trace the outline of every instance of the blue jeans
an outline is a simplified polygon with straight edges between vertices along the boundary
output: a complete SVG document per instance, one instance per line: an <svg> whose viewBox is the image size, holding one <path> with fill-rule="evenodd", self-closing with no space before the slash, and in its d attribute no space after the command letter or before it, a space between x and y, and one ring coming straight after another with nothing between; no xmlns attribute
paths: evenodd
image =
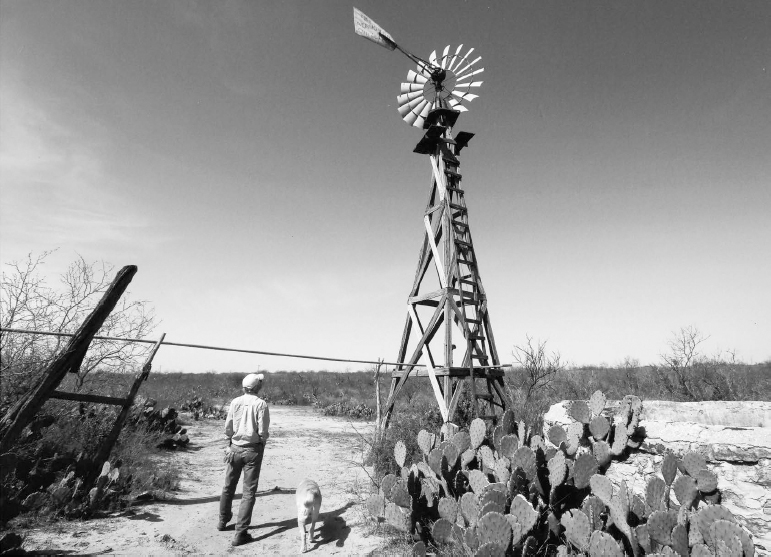
<svg viewBox="0 0 771 557"><path fill-rule="evenodd" d="M234 453L231 461L227 465L225 482L220 501L220 520L227 523L232 516L231 505L242 470L244 475L243 484L243 491L235 531L237 536L245 534L250 524L251 517L255 501L255 494L257 490L264 450L264 443L255 446L243 447L233 445L229 448Z"/></svg>

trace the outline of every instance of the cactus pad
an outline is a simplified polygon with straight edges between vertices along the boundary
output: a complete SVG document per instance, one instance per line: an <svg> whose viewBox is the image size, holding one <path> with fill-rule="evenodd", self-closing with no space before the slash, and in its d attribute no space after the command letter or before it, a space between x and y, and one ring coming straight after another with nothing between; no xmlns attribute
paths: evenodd
<svg viewBox="0 0 771 557"><path fill-rule="evenodd" d="M433 448L435 443L435 435L425 430L421 430L418 434L417 441L420 448L422 452L427 456Z"/></svg>
<svg viewBox="0 0 771 557"><path fill-rule="evenodd" d="M716 554L720 557L742 557L743 553L741 543L735 536L729 536L725 539L715 538L715 548Z"/></svg>
<svg viewBox="0 0 771 557"><path fill-rule="evenodd" d="M567 433L566 452L569 456L575 455L584 436L584 424L580 422L576 422L568 425Z"/></svg>
<svg viewBox="0 0 771 557"><path fill-rule="evenodd" d="M512 529L509 523L501 513L495 512L490 512L480 517L477 527L477 533L481 545L492 543L500 546L505 549L511 541Z"/></svg>
<svg viewBox="0 0 771 557"><path fill-rule="evenodd" d="M515 546L519 544L524 537L526 533L522 525L516 521L512 515L508 514L505 517L511 527L512 531L512 545Z"/></svg>
<svg viewBox="0 0 771 557"><path fill-rule="evenodd" d="M467 450L470 446L471 441L469 433L465 431L460 431L451 438L451 442L457 447L460 453L462 453Z"/></svg>
<svg viewBox="0 0 771 557"><path fill-rule="evenodd" d="M536 474L536 458L535 454L531 448L526 446L521 446L515 453L511 459L511 466L512 470L518 467L524 471L528 479L532 479Z"/></svg>
<svg viewBox="0 0 771 557"><path fill-rule="evenodd" d="M450 497L442 497L439 501L438 506L438 510L440 517L450 522L455 522L457 516L458 508L458 504L454 498Z"/></svg>
<svg viewBox="0 0 771 557"><path fill-rule="evenodd" d="M504 434L502 426L498 425L493 430L492 436L493 446L498 450L500 446L500 441Z"/></svg>
<svg viewBox="0 0 771 557"><path fill-rule="evenodd" d="M671 545L672 541L672 532L677 523L677 517L676 513L669 511L654 511L648 518L647 525L648 531L652 539L663 545Z"/></svg>
<svg viewBox="0 0 771 557"><path fill-rule="evenodd" d="M571 402L568 412L569 416L578 422L586 424L590 422L592 415L590 408L585 401L579 400Z"/></svg>
<svg viewBox="0 0 771 557"><path fill-rule="evenodd" d="M714 545L716 540L729 540L733 537L740 541L740 548L739 555L751 556L754 555L754 546L751 539L745 530L732 521L717 519L710 525L709 532ZM735 550L735 545L732 541L729 545L729 549Z"/></svg>
<svg viewBox="0 0 771 557"><path fill-rule="evenodd" d="M450 443L444 447L443 456L446 461L448 469L453 469L458 463L459 456L460 454L457 447L454 444Z"/></svg>
<svg viewBox="0 0 771 557"><path fill-rule="evenodd" d="M638 526L634 529L638 544L642 547L646 554L652 553L651 539L646 525L644 524Z"/></svg>
<svg viewBox="0 0 771 557"><path fill-rule="evenodd" d="M496 460L495 463L494 470L495 476L497 481L501 483L507 483L510 477L509 462L505 456L501 458Z"/></svg>
<svg viewBox="0 0 771 557"><path fill-rule="evenodd" d="M691 451L689 451L682 456L682 463L687 473L691 476L695 478L699 471L706 468L706 460L701 454Z"/></svg>
<svg viewBox="0 0 771 557"><path fill-rule="evenodd" d="M662 475L667 486L671 486L675 478L677 471L677 457L669 450L664 457L661 468Z"/></svg>
<svg viewBox="0 0 771 557"><path fill-rule="evenodd" d="M443 455L442 449L436 448L431 451L428 456L428 464L430 468L437 476L441 476L441 466Z"/></svg>
<svg viewBox="0 0 771 557"><path fill-rule="evenodd" d="M442 544L449 543L453 537L453 524L445 518L439 518L434 524L432 528L432 536L435 542Z"/></svg>
<svg viewBox="0 0 771 557"><path fill-rule="evenodd" d="M411 508L412 499L408 491L406 483L400 480L393 488L391 492L391 500L397 505L404 508Z"/></svg>
<svg viewBox="0 0 771 557"><path fill-rule="evenodd" d="M386 522L393 527L398 530L406 533L410 533L412 525L411 520L411 510L403 508L393 503L387 503L385 511Z"/></svg>
<svg viewBox="0 0 771 557"><path fill-rule="evenodd" d="M561 523L565 530L566 539L579 550L584 552L588 550L590 536L592 531L590 527L589 518L580 510L574 509L566 512L561 519Z"/></svg>
<svg viewBox="0 0 771 557"><path fill-rule="evenodd" d="M592 494L599 498L606 506L609 506L612 500L613 488L612 484L608 478L599 474L595 474L590 479L590 485Z"/></svg>
<svg viewBox="0 0 771 557"><path fill-rule="evenodd" d="M471 423L469 432L470 436L470 447L475 450L478 449L484 440L486 432L486 425L484 421L479 418L475 418Z"/></svg>
<svg viewBox="0 0 771 557"><path fill-rule="evenodd" d="M502 513L506 503L506 493L500 491L496 489L487 489L479 498L479 504L483 507L489 503L495 503L501 510L497 511Z"/></svg>
<svg viewBox="0 0 771 557"><path fill-rule="evenodd" d="M385 503L386 505L385 497L379 494L374 494L369 497L366 501L366 507L369 514L373 517L383 517L385 512Z"/></svg>
<svg viewBox="0 0 771 557"><path fill-rule="evenodd" d="M606 402L606 398L603 392L597 389L592 395L589 400L589 407L593 416L599 416L605 408Z"/></svg>
<svg viewBox="0 0 771 557"><path fill-rule="evenodd" d="M576 459L573 471L574 484L576 488L583 489L589 486L589 480L598 470L598 462L590 453L584 453Z"/></svg>
<svg viewBox="0 0 771 557"><path fill-rule="evenodd" d="M613 442L611 446L611 455L618 456L622 454L627 446L628 436L626 428L623 424L618 424L613 427L614 435Z"/></svg>
<svg viewBox="0 0 771 557"><path fill-rule="evenodd" d="M677 524L673 529L671 534L672 542L671 546L676 553L682 557L688 557L689 553L688 538L687 528L681 524Z"/></svg>
<svg viewBox="0 0 771 557"><path fill-rule="evenodd" d="M499 446L499 454L511 459L519 447L519 441L518 437L514 434L507 434L501 438Z"/></svg>
<svg viewBox="0 0 771 557"><path fill-rule="evenodd" d="M423 541L419 541L414 544L412 548L412 557L426 557L426 546Z"/></svg>
<svg viewBox="0 0 771 557"><path fill-rule="evenodd" d="M603 525L602 522L601 515L605 510L605 506L599 498L593 495L590 495L584 499L580 508L589 519L591 529L594 530L601 529Z"/></svg>
<svg viewBox="0 0 771 557"><path fill-rule="evenodd" d="M662 510L666 510L667 507L664 503L664 497L667 492L667 484L660 478L656 476L652 476L647 483L646 490L645 501L650 508L655 511Z"/></svg>
<svg viewBox="0 0 771 557"><path fill-rule="evenodd" d="M516 424L515 416L513 411L509 409L504 412L501 419L501 425L504 436L515 432Z"/></svg>
<svg viewBox="0 0 771 557"><path fill-rule="evenodd" d="M698 495L698 490L696 482L692 477L683 475L674 480L673 488L676 497L680 505L690 508Z"/></svg>
<svg viewBox="0 0 771 557"><path fill-rule="evenodd" d="M469 527L464 530L463 535L463 543L473 552L477 550L479 546L479 542L475 527Z"/></svg>
<svg viewBox="0 0 771 557"><path fill-rule="evenodd" d="M478 448L477 457L481 464L481 469L487 469L492 470L494 467L494 463L495 461L492 449L488 445L483 445Z"/></svg>
<svg viewBox="0 0 771 557"><path fill-rule="evenodd" d="M462 515L471 526L475 526L478 519L480 508L479 502L477 496L472 493L465 493L460 500L460 508Z"/></svg>
<svg viewBox="0 0 771 557"><path fill-rule="evenodd" d="M388 474L384 476L381 482L381 489L383 494L387 499L391 500L391 491L398 479L394 474Z"/></svg>
<svg viewBox="0 0 771 557"><path fill-rule="evenodd" d="M522 535L524 535L531 531L535 525L539 516L537 511L533 507L521 494L517 494L512 501L509 514L520 524L522 525Z"/></svg>
<svg viewBox="0 0 771 557"><path fill-rule="evenodd" d="M469 482L472 489L475 493L479 494L483 489L486 486L490 483L486 475L482 472L478 470L471 470L469 473Z"/></svg>
<svg viewBox="0 0 771 557"><path fill-rule="evenodd" d="M476 458L476 453L473 449L469 448L461 454L461 465L464 469L468 467Z"/></svg>
<svg viewBox="0 0 771 557"><path fill-rule="evenodd" d="M400 467L403 467L405 463L406 453L406 448L404 443L399 439L394 446L394 456L397 463Z"/></svg>
<svg viewBox="0 0 771 557"><path fill-rule="evenodd" d="M696 476L696 480L699 491L706 493L714 492L717 489L718 479L716 475L708 469L704 468L699 471Z"/></svg>
<svg viewBox="0 0 771 557"><path fill-rule="evenodd" d="M593 454L599 465L599 466L603 467L607 465L611 460L611 451L610 447L607 442L602 440L594 442L592 446L592 450Z"/></svg>
<svg viewBox="0 0 771 557"><path fill-rule="evenodd" d="M558 425L553 425L548 431L547 436L549 440L554 446L559 447L561 443L566 442L567 440L567 435L565 431L562 427Z"/></svg>
<svg viewBox="0 0 771 557"><path fill-rule="evenodd" d="M562 451L557 451L553 457L548 461L549 481L553 489L564 482L567 474L567 468L565 456Z"/></svg>
<svg viewBox="0 0 771 557"><path fill-rule="evenodd" d="M598 530L593 532L590 539L589 552L590 557L624 557L624 552L612 536L601 531Z"/></svg>
<svg viewBox="0 0 771 557"><path fill-rule="evenodd" d="M589 425L589 429L592 436L596 440L605 439L610 429L610 425L608 421L605 417L601 416L596 416L590 421Z"/></svg>

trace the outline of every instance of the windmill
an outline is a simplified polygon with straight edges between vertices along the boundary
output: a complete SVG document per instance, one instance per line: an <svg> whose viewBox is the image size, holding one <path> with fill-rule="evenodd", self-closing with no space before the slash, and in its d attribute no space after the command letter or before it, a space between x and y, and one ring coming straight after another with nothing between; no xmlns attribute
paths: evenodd
<svg viewBox="0 0 771 557"><path fill-rule="evenodd" d="M495 420L510 404L503 381L504 373L498 356L468 219L468 212L461 180L459 155L474 134L466 132L452 133L459 114L468 110L464 105L478 97L472 92L483 84L473 80L485 70L477 65L481 58L472 56L475 49L445 47L440 56L435 51L425 60L405 50L384 29L354 7L354 24L356 33L390 50L399 50L417 65L415 70L410 70L397 98L399 115L410 125L426 130L413 152L429 156L431 168L431 185L423 222L425 231L414 281L408 297L407 316L397 359L400 363L393 372L381 427L387 427L398 395L411 376L428 376L445 424L453 422L464 389L470 389L473 413L478 417Z"/></svg>

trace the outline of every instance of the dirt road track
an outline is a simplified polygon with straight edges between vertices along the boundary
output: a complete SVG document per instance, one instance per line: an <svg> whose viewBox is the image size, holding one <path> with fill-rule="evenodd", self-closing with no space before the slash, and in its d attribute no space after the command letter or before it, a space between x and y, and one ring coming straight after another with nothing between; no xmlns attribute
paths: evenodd
<svg viewBox="0 0 771 557"><path fill-rule="evenodd" d="M361 443L356 431L370 432L371 424L321 416L307 408L271 406L271 436L266 449L250 533L256 541L236 548L230 546L234 531L216 531L219 496L224 478L223 450L227 443L223 435L224 421L193 422L189 428L190 450L167 454L164 459L168 466L180 466L182 478L181 488L173 500L136 505L124 516L81 522L65 522L55 526L26 531L25 549L68 555L99 554L134 555L222 555L227 554L294 555L299 553L299 532L297 528L294 488L305 476L316 480L322 489L323 501L315 542L310 544L308 555L364 555L374 550L380 540L369 533L360 500L366 491L368 479L365 471L354 463L361 462ZM239 485L232 512L237 513L241 490Z"/></svg>

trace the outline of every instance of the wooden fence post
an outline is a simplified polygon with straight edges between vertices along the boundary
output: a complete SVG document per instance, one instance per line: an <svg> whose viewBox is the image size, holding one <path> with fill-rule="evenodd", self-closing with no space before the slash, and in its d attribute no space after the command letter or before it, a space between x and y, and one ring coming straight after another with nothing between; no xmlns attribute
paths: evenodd
<svg viewBox="0 0 771 557"><path fill-rule="evenodd" d="M381 405L380 380L382 360L379 360L375 371L375 387L376 409L376 426L375 437L376 441L380 441L381 431L382 410Z"/></svg>
<svg viewBox="0 0 771 557"><path fill-rule="evenodd" d="M84 485L88 491L100 473L103 463L108 460L111 452L120 434L141 385L148 377L153 359L165 337L167 333L163 333L150 352L141 370L137 375L129 393L111 430L105 437L100 446L94 458L94 462L96 466L91 467L84 481Z"/></svg>
<svg viewBox="0 0 771 557"><path fill-rule="evenodd" d="M93 311L80 326L65 348L48 367L39 383L11 407L0 421L0 454L5 454L11 449L24 428L34 417L69 371L77 372L85 356L92 339L112 311L137 271L137 267L132 264L121 269Z"/></svg>

